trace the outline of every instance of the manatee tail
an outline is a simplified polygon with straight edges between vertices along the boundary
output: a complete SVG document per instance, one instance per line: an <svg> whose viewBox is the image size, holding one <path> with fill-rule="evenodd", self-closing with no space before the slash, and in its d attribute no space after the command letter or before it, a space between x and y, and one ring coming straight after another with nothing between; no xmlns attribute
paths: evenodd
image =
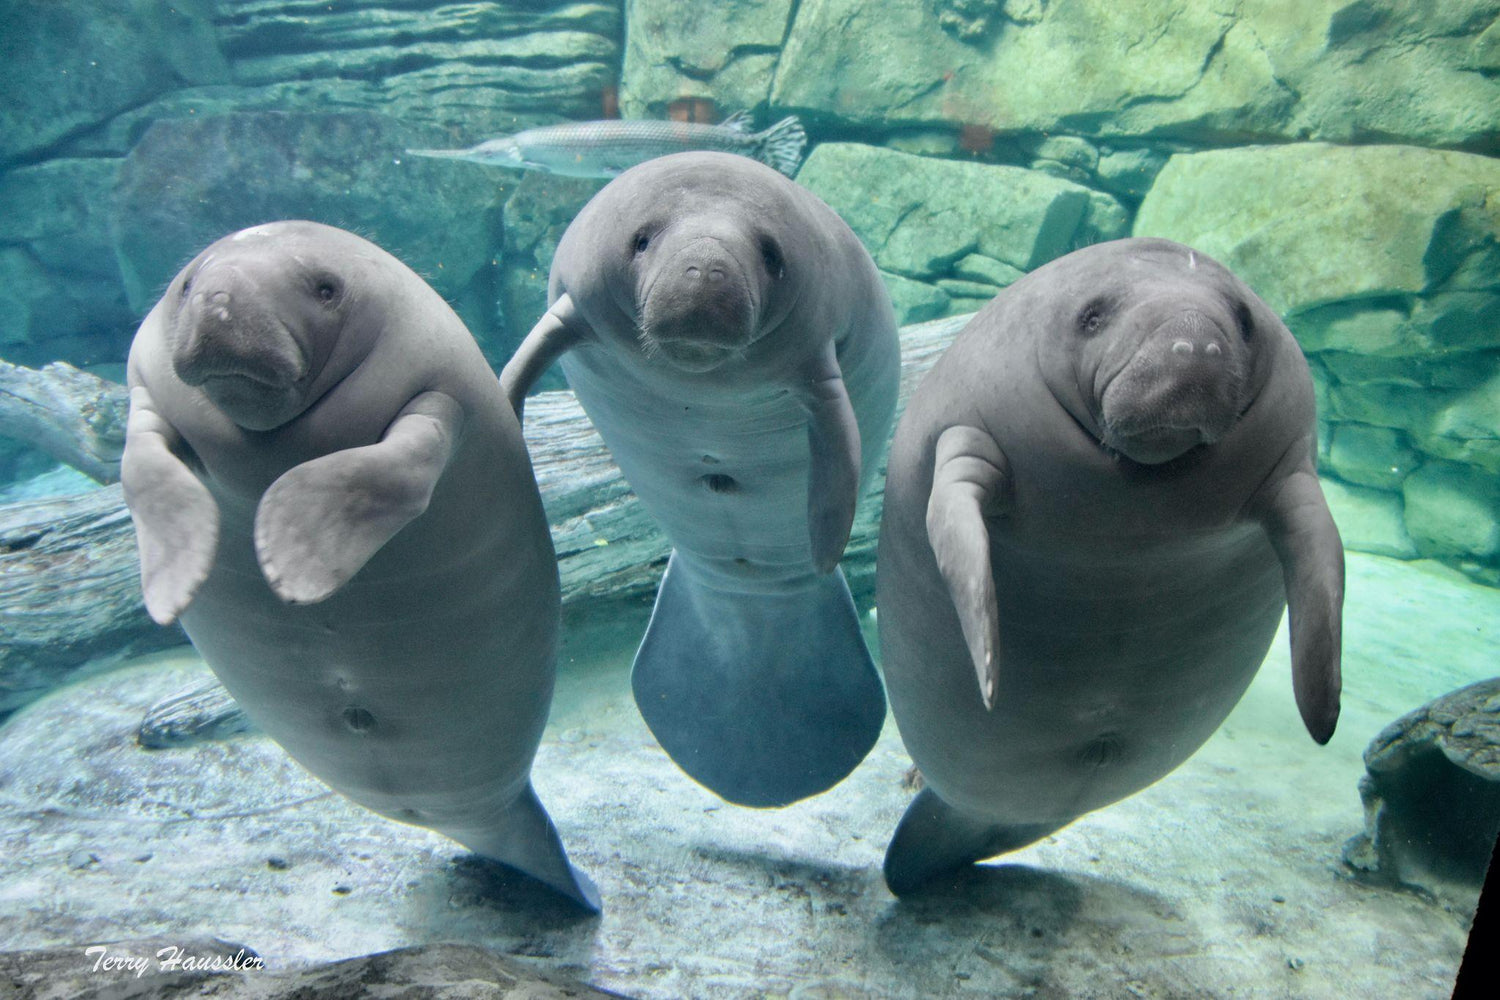
<svg viewBox="0 0 1500 1000"><path fill-rule="evenodd" d="M632 685L640 712L662 747L688 775L731 803L755 807L783 806L826 790L846 777L873 747L885 720L884 691L861 634L854 605L841 571L813 578L807 586L778 593L728 593L700 585L674 551L661 583L650 623L633 664Z"/></svg>
<svg viewBox="0 0 1500 1000"><path fill-rule="evenodd" d="M897 896L915 892L943 876L953 874L974 863L1030 844L1059 828L1057 823L997 825L962 814L941 800L930 788L925 788L909 805L893 836L885 857L883 871L888 888Z"/></svg>
<svg viewBox="0 0 1500 1000"><path fill-rule="evenodd" d="M807 141L805 132L797 117L791 115L754 136L758 143L754 157L789 177L795 176L801 161L802 153Z"/></svg>
<svg viewBox="0 0 1500 1000"><path fill-rule="evenodd" d="M546 885L591 913L599 913L602 907L598 890L589 877L570 863L553 822L528 782L522 794L510 805L497 824L482 831L442 831L476 853L514 869Z"/></svg>

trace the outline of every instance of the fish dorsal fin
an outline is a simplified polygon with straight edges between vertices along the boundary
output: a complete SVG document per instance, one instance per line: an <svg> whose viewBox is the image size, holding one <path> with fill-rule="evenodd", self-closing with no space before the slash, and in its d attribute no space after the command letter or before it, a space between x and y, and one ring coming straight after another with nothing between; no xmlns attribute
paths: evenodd
<svg viewBox="0 0 1500 1000"><path fill-rule="evenodd" d="M743 109L733 113L720 122L718 126L738 132L748 134L754 132L753 121L749 111Z"/></svg>

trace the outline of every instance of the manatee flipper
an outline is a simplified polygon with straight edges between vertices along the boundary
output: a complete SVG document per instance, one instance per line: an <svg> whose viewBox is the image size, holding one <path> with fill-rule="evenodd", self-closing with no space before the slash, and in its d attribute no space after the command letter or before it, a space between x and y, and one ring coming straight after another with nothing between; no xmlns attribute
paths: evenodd
<svg viewBox="0 0 1500 1000"><path fill-rule="evenodd" d="M148 390L139 385L130 389L130 410L121 465L121 484L136 532L143 594L147 611L156 623L167 626L185 610L208 575L215 559L219 529L219 509L210 491L178 455L188 447L173 426L157 412Z"/></svg>
<svg viewBox="0 0 1500 1000"><path fill-rule="evenodd" d="M1325 745L1334 733L1340 710L1341 678L1341 633L1345 572L1342 542L1314 471L1308 467L1295 471L1280 482L1265 507L1262 522L1282 567L1288 610L1294 693L1304 724L1316 742Z"/></svg>
<svg viewBox="0 0 1500 1000"><path fill-rule="evenodd" d="M1060 827L1055 823L997 825L964 815L947 804L929 788L924 788L910 804L899 823L886 852L883 868L885 880L892 893L899 896L914 892L938 878L958 871L976 862L1023 847L1044 837Z"/></svg>
<svg viewBox="0 0 1500 1000"><path fill-rule="evenodd" d="M673 553L661 583L653 613L632 668L632 686L641 714L665 751L690 776L729 802L752 807L782 806L823 791L840 782L866 756L878 737L885 718L884 691L860 632L856 610L841 571L813 578L807 587L778 593L728 593L707 587L694 578L692 566Z"/></svg>
<svg viewBox="0 0 1500 1000"><path fill-rule="evenodd" d="M831 339L800 373L794 390L809 414L808 433L810 464L807 500L809 532L813 563L819 573L829 574L840 561L852 530L861 473L861 441L857 420L839 366L834 345Z"/></svg>
<svg viewBox="0 0 1500 1000"><path fill-rule="evenodd" d="M588 876L570 862L554 824L528 781L524 791L506 810L496 825L483 831L447 830L441 831L479 854L516 870L548 886L593 914L602 911L598 888Z"/></svg>
<svg viewBox="0 0 1500 1000"><path fill-rule="evenodd" d="M926 531L941 574L949 590L976 673L985 708L993 710L1001 655L998 607L992 571L988 530L983 518L1003 514L1008 494L1008 463L990 434L964 424L947 427L936 443L933 483L926 512Z"/></svg>
<svg viewBox="0 0 1500 1000"><path fill-rule="evenodd" d="M324 600L348 582L400 529L423 513L456 445L463 419L461 409L453 399L435 391L416 396L396 417L378 443L329 453L289 469L269 487L258 505L253 539L260 564L273 591L287 603L302 604Z"/></svg>
<svg viewBox="0 0 1500 1000"><path fill-rule="evenodd" d="M583 338L588 328L578 316L570 296L564 293L552 305L526 336L500 373L500 383L518 419L522 417L526 393L547 368Z"/></svg>

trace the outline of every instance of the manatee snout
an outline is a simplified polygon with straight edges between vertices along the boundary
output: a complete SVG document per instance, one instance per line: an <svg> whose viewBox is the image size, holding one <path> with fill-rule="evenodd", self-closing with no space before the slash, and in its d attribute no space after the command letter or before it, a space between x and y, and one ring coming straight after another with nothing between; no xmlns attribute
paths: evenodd
<svg viewBox="0 0 1500 1000"><path fill-rule="evenodd" d="M285 321L277 313L278 299L259 288L252 278L232 266L204 266L183 285L181 305L173 323L172 368L185 384L201 388L220 409L241 425L253 429L269 429L294 414L285 413L297 384L308 375L309 360Z"/></svg>
<svg viewBox="0 0 1500 1000"><path fill-rule="evenodd" d="M1244 352L1229 324L1200 309L1188 308L1173 313L1153 328L1136 346L1133 354L1105 388L1100 401L1106 444L1135 461L1150 465L1172 460L1199 444L1211 444L1222 438L1235 424L1243 408L1247 373Z"/></svg>
<svg viewBox="0 0 1500 1000"><path fill-rule="evenodd" d="M709 370L750 344L757 333L759 296L733 246L716 238L696 238L667 255L647 274L640 305L640 326L649 346L657 350L677 367L693 371Z"/></svg>

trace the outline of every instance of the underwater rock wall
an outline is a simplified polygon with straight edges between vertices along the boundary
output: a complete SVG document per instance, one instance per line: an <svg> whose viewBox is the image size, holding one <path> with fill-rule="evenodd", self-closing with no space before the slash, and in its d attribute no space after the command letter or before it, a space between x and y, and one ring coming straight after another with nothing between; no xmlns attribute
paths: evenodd
<svg viewBox="0 0 1500 1000"><path fill-rule="evenodd" d="M32 367L58 358L82 365L122 361L137 322L189 256L228 231L279 218L309 217L359 231L399 254L445 295L487 347L506 342L497 306L503 238L501 209L520 176L470 166L455 168L402 156L405 147L463 145L533 125L603 115L618 79L622 30L619 3L560 0L454 3L419 0L347 0L334 4L278 0L189 0L168 6L146 0L50 0L45 4L6 4L0 12L0 91L7 96L0 114L0 357Z"/></svg>
<svg viewBox="0 0 1500 1000"><path fill-rule="evenodd" d="M1135 220L1135 234L1165 236L1195 245L1230 266L1283 316L1309 356L1319 394L1323 471L1342 480L1334 498L1347 545L1393 555L1442 557L1494 583L1500 562L1500 165L1494 157L1401 145L1342 146L1304 143L1174 155L1159 174Z"/></svg>
<svg viewBox="0 0 1500 1000"><path fill-rule="evenodd" d="M813 145L798 179L835 207L873 251L904 323L971 311L1026 270L1084 244L1131 234L1180 238L1226 261L1283 314L1310 356L1321 399L1323 472L1347 544L1376 553L1442 558L1491 583L1500 581L1500 29L1500 0L1095 0L729 0L709 5L660 0L607 0L447 3L428 0L185 2L58 0L0 11L0 84L9 99L0 120L0 357L26 364L119 362L140 315L187 256L228 230L273 218L307 216L358 230L400 254L452 301L498 365L542 310L552 250L569 220L602 183L403 157L405 146L462 146L539 123L606 116L713 119L747 107L762 126L790 113L802 117Z"/></svg>

